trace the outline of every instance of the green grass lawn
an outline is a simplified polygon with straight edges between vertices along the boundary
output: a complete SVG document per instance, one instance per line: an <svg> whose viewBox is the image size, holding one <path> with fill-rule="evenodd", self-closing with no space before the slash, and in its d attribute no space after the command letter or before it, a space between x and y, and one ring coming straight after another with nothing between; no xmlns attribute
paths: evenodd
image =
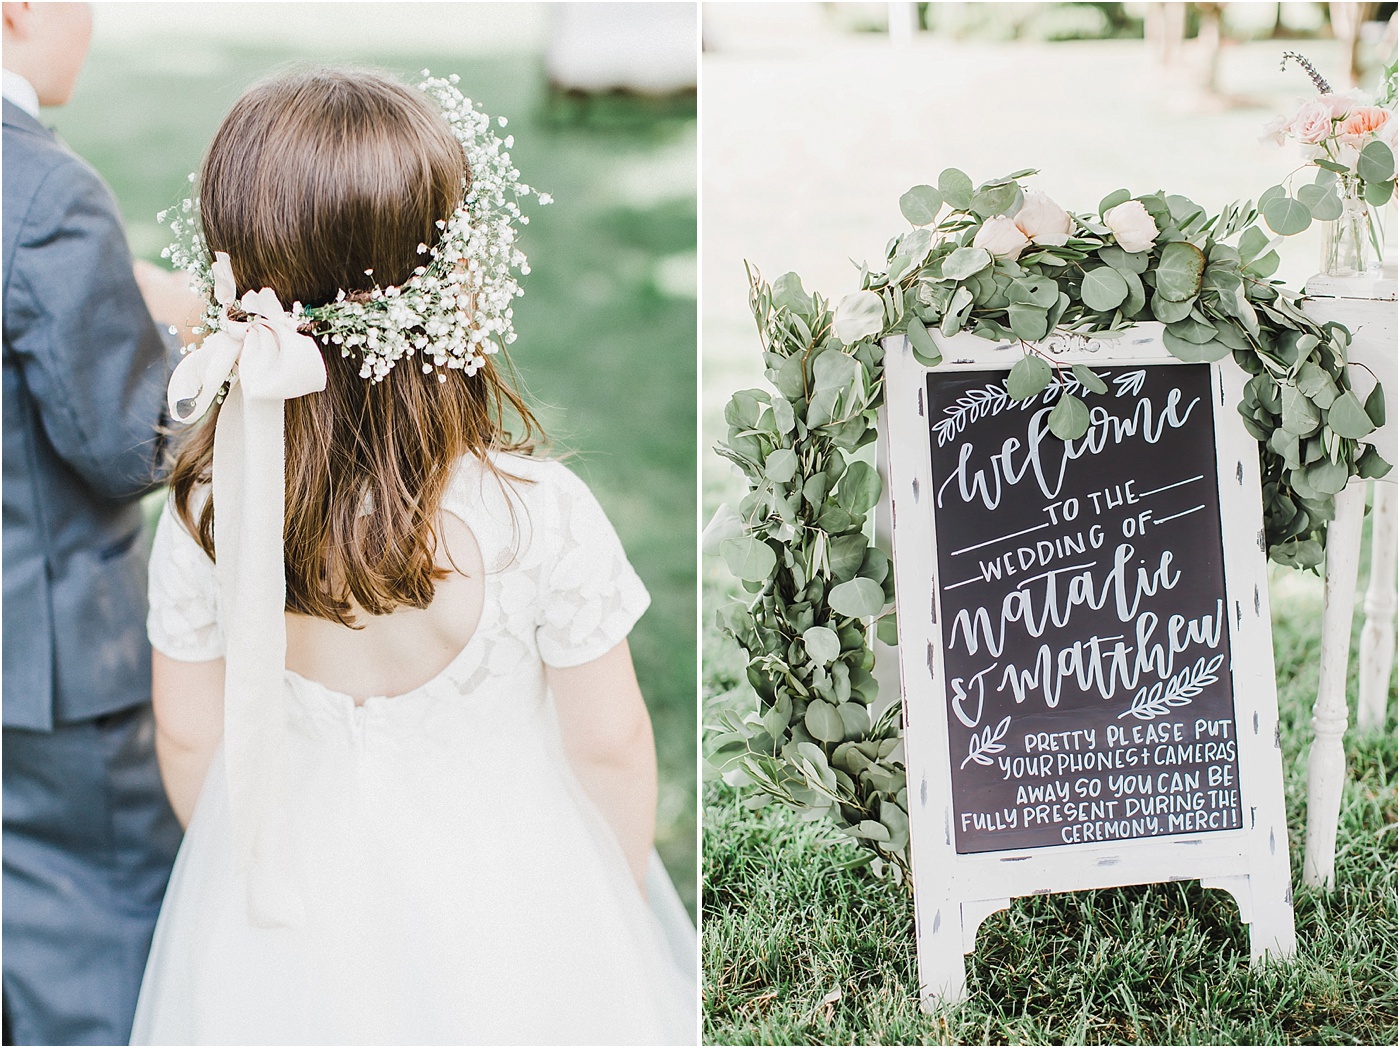
<svg viewBox="0 0 1400 1048"><path fill-rule="evenodd" d="M462 75L462 90L493 115L506 115L517 141L512 153L526 181L553 194L554 205L533 208L524 243L533 269L515 314L519 338L511 354L546 431L601 500L654 601L630 638L638 675L652 712L662 773L657 844L682 895L694 911L696 855L695 466L696 308L695 106L693 98L661 103L612 98L592 102L550 98L538 58L469 59L425 50L421 53L379 63L407 77L422 69ZM343 56L309 50L190 41L121 51L94 47L71 105L44 114L72 147L91 162L114 187L135 253L155 261L170 238L153 216L187 194L187 178L228 107L248 84L289 61L369 61L364 54Z"/></svg>
<svg viewBox="0 0 1400 1048"><path fill-rule="evenodd" d="M1397 1044L1396 737L1394 686L1385 730L1346 738L1348 769L1338 841L1335 892L1301 886L1309 718L1316 692L1321 602L1317 581L1274 568L1272 607L1298 943L1293 964L1251 969L1247 930L1230 895L1186 882L1021 899L981 924L975 953L967 958L969 1000L928 1017L918 1009L912 902L902 888L849 865L862 854L845 839L778 808L748 812L736 792L717 780L705 785L703 889L706 1044ZM704 635L706 709L753 701L742 676L742 652L708 623ZM733 594L719 571L707 564L706 605L710 609ZM1350 693L1355 707L1355 660Z"/></svg>

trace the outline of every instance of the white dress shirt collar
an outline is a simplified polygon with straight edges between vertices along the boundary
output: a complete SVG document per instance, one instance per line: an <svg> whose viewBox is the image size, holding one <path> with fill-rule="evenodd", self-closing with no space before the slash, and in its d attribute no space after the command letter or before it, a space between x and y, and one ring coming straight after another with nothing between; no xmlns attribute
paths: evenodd
<svg viewBox="0 0 1400 1048"><path fill-rule="evenodd" d="M11 102L36 119L39 118L40 105L36 90L27 79L9 69L3 69L3 98Z"/></svg>

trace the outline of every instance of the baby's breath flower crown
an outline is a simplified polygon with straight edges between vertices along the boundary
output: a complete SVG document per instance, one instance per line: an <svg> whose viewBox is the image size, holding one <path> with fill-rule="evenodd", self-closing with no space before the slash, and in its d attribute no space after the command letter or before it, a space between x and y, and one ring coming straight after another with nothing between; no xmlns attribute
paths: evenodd
<svg viewBox="0 0 1400 1048"><path fill-rule="evenodd" d="M485 358L514 341L513 300L524 294L516 276L530 273L526 256L517 245L518 228L530 222L517 203L533 194L542 206L553 202L550 196L522 182L510 157L514 137L499 138L492 128L491 119L457 89L458 75L435 79L424 69L419 89L435 99L462 145L470 170L461 203L451 216L436 223L442 234L435 245L419 244L423 262L403 284L350 293L340 290L334 302L310 308L294 303L291 312L303 330L346 357L359 356L361 377L378 383L403 358L417 356L424 374L437 370L439 381L446 381L445 367L474 375L485 363ZM208 335L223 328L230 317L215 300L211 256L202 236L197 195L157 217L170 225L176 241L161 255L191 274L196 290L209 298L197 335ZM505 116L496 120L504 128Z"/></svg>

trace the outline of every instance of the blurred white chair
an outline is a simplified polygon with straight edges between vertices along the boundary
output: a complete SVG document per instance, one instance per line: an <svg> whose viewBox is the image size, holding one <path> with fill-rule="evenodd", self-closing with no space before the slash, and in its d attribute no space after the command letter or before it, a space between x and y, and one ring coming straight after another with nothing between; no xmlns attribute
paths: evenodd
<svg viewBox="0 0 1400 1048"><path fill-rule="evenodd" d="M581 4L562 3L550 5L552 19L545 59L550 85L563 90L594 93L621 89L656 96L694 89L697 85L697 14L694 4L605 2Z"/></svg>
<svg viewBox="0 0 1400 1048"><path fill-rule="evenodd" d="M1312 723L1314 736L1308 759L1307 822L1303 878L1306 885L1333 887L1335 848L1345 770L1343 739L1348 723L1346 683L1367 481L1354 480L1336 498L1336 517L1328 529L1319 685ZM1349 358L1370 370L1355 367L1350 375L1358 396L1364 400L1378 379L1385 388L1387 424L1369 438L1388 462L1397 463L1397 326L1395 269L1392 264L1380 281L1339 280L1318 276L1306 283L1304 309L1314 320L1343 322L1354 335ZM1397 476L1395 471L1373 485L1371 572L1364 607L1366 618L1360 646L1357 728L1368 731L1384 726L1389 682L1396 651L1395 608Z"/></svg>

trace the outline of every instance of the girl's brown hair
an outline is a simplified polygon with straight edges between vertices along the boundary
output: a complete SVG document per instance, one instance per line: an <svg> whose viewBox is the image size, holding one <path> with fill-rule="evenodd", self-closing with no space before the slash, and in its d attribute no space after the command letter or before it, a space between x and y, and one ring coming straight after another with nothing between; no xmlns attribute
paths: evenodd
<svg viewBox="0 0 1400 1048"><path fill-rule="evenodd" d="M238 292L271 287L284 304L324 305L338 295L403 283L420 262L419 243L435 243L438 223L456 210L471 174L460 144L445 119L423 95L378 72L317 69L275 77L252 87L237 101L216 134L199 173L200 211L207 248L229 253ZM354 606L382 615L401 605L426 608L446 570L437 566L437 517L457 459L490 451L531 451L538 428L532 415L492 360L472 377L444 368L445 383L404 358L377 384L359 376L359 359L322 346L328 378L325 390L286 401L286 482L285 551L287 610L353 625ZM198 497L211 478L215 410L184 440L170 481L177 513L208 554L214 557L212 500ZM512 415L523 429L517 438L507 430Z"/></svg>

